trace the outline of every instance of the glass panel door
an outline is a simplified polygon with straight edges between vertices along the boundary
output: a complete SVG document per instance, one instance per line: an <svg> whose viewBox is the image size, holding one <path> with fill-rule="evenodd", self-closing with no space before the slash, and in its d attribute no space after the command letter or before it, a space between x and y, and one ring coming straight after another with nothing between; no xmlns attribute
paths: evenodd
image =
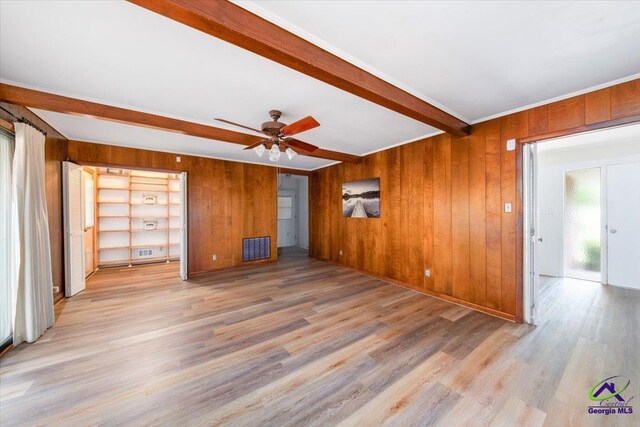
<svg viewBox="0 0 640 427"><path fill-rule="evenodd" d="M14 146L13 137L0 131L0 345L4 344L12 336L12 323L11 319L12 311L11 306L12 298L11 294L10 269L10 253L11 231L10 223L11 201L11 181L12 161Z"/></svg>
<svg viewBox="0 0 640 427"><path fill-rule="evenodd" d="M565 172L564 215L565 276L580 279L601 282L601 171L600 167L567 171Z"/></svg>

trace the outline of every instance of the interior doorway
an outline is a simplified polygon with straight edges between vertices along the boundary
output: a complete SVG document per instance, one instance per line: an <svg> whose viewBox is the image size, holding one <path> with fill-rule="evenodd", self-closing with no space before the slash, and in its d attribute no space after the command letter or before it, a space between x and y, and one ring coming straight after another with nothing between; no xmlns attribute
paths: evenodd
<svg viewBox="0 0 640 427"><path fill-rule="evenodd" d="M523 152L524 274L524 320L535 324L539 307L541 283L557 285L570 282L572 286L610 285L640 290L640 222L638 218L640 203L640 124L612 128L524 145Z"/></svg>
<svg viewBox="0 0 640 427"><path fill-rule="evenodd" d="M153 265L161 263L179 263L179 274L182 279L187 279L186 210L186 173L174 173L106 167L81 166L70 162L63 162L65 242L65 296L70 297L85 289L85 280L100 269L130 267L137 265Z"/></svg>
<svg viewBox="0 0 640 427"><path fill-rule="evenodd" d="M278 244L278 248L288 248L295 247L308 250L309 240L309 212L308 177L303 175L283 174L278 174L277 206L278 230L277 240Z"/></svg>

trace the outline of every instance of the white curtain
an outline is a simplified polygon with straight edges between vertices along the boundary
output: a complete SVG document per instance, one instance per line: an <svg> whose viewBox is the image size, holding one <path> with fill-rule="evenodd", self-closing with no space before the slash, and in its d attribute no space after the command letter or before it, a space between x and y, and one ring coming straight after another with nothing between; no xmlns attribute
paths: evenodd
<svg viewBox="0 0 640 427"><path fill-rule="evenodd" d="M38 339L54 322L51 262L45 180L45 158L44 154L45 136L33 127L23 123L15 123L15 148L12 172L12 267L11 272L13 304L14 311L13 342L15 346L23 341L32 342Z"/></svg>

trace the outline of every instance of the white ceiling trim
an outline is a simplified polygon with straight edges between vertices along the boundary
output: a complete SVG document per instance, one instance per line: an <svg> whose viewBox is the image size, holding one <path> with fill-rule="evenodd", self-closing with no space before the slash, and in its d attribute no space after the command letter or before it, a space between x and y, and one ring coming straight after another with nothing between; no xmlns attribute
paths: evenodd
<svg viewBox="0 0 640 427"><path fill-rule="evenodd" d="M342 163L341 161L336 161L325 165L321 166L311 169L304 169L302 170L314 171L322 169Z"/></svg>
<svg viewBox="0 0 640 427"><path fill-rule="evenodd" d="M428 138L439 135L445 133L444 131L437 131L407 140L394 144L388 146L383 148L374 150L366 153L361 156L366 156L372 154L383 151L403 145L419 141L420 140Z"/></svg>
<svg viewBox="0 0 640 427"><path fill-rule="evenodd" d="M581 95L591 92L610 87L640 78L640 73L631 75L608 82L556 97L547 99L539 102L527 105L479 119L469 122L471 125L502 117L534 108L555 102Z"/></svg>
<svg viewBox="0 0 640 427"><path fill-rule="evenodd" d="M229 0L233 3L255 14L325 50L354 65L391 84L415 96L449 114L469 124L468 119L459 113L448 107L430 98L417 90L386 74L372 66L358 59L318 37L311 34L301 28L277 15L263 8L254 2L245 0Z"/></svg>

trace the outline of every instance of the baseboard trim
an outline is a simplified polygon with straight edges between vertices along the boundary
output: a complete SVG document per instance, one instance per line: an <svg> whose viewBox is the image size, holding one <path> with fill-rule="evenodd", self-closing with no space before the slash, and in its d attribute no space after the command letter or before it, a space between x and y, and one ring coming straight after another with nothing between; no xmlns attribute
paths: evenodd
<svg viewBox="0 0 640 427"><path fill-rule="evenodd" d="M12 339L8 339L1 345L0 346L0 357L4 356L6 354L11 350L13 349Z"/></svg>
<svg viewBox="0 0 640 427"><path fill-rule="evenodd" d="M450 296L419 288L408 283L390 278L347 266L341 263L319 257L309 255L310 257L334 264L386 282L398 286L438 299L461 306L512 322L516 322L515 314L507 313L493 308L487 307L463 300Z"/></svg>
<svg viewBox="0 0 640 427"><path fill-rule="evenodd" d="M54 305L58 304L58 303L64 299L64 292L57 293L59 294L54 295Z"/></svg>
<svg viewBox="0 0 640 427"><path fill-rule="evenodd" d="M189 272L188 275L189 278L200 276L213 273L218 273L233 270L247 268L258 265L263 264L273 263L278 261L278 259L267 259L263 260L260 260L244 262L240 265L225 267L217 269L192 272Z"/></svg>

